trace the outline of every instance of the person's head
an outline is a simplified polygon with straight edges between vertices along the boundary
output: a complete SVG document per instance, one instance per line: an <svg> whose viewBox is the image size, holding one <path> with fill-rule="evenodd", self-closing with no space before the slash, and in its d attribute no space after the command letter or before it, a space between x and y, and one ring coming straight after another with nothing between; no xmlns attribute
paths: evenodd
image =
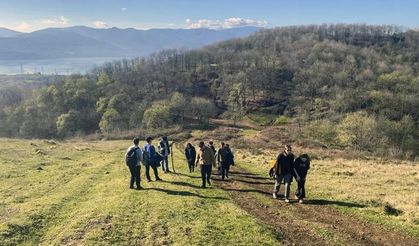
<svg viewBox="0 0 419 246"><path fill-rule="evenodd" d="M285 145L284 148L284 152L287 153L287 154L292 152L292 147L289 145Z"/></svg>
<svg viewBox="0 0 419 246"><path fill-rule="evenodd" d="M300 157L300 159L304 162L309 161L310 160L308 155L306 154L302 154Z"/></svg>
<svg viewBox="0 0 419 246"><path fill-rule="evenodd" d="M223 142L221 142L221 146L224 147L225 147L225 143Z"/></svg>
<svg viewBox="0 0 419 246"><path fill-rule="evenodd" d="M163 136L162 139L163 141L167 141L167 139L168 141L167 136Z"/></svg>
<svg viewBox="0 0 419 246"><path fill-rule="evenodd" d="M202 149L205 145L203 141L201 141L201 143L200 141L198 146Z"/></svg>
<svg viewBox="0 0 419 246"><path fill-rule="evenodd" d="M192 148L192 144L191 143L187 143L187 148Z"/></svg>
<svg viewBox="0 0 419 246"><path fill-rule="evenodd" d="M152 138L151 137L147 137L146 140L146 142L150 144L152 142Z"/></svg>
<svg viewBox="0 0 419 246"><path fill-rule="evenodd" d="M209 141L209 145L213 146L211 145L213 145L213 141Z"/></svg>
<svg viewBox="0 0 419 246"><path fill-rule="evenodd" d="M133 140L134 145L138 145L140 140L138 137L135 137Z"/></svg>
<svg viewBox="0 0 419 246"><path fill-rule="evenodd" d="M229 148L230 148L230 145L229 144L225 144L226 147Z"/></svg>

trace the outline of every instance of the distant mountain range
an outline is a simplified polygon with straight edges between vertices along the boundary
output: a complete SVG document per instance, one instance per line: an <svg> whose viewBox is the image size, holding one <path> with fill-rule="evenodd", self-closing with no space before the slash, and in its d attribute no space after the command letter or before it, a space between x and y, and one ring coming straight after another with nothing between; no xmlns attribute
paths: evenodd
<svg viewBox="0 0 419 246"><path fill-rule="evenodd" d="M109 57L114 57L119 58L124 57L128 58L147 55L163 49L189 49L202 47L217 42L233 38L238 38L245 37L261 29L257 27L245 27L219 30L203 29L161 29L139 30L131 28L125 29L114 28L104 29L96 29L83 26L75 26L66 28L50 28L37 31L30 33L21 33L4 28L0 28L0 60L28 60L35 59L68 58Z"/></svg>

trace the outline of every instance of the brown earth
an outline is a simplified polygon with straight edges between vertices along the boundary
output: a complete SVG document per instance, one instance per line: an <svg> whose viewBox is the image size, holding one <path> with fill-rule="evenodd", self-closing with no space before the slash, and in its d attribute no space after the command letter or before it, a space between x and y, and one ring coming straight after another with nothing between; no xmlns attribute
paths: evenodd
<svg viewBox="0 0 419 246"><path fill-rule="evenodd" d="M231 179L227 181L222 181L217 176L215 184L218 188L225 190L236 204L255 217L262 223L267 224L275 230L279 239L286 245L413 245L419 245L419 240L403 233L399 231L393 231L379 224L366 221L349 214L340 211L333 206L356 207L363 207L363 205L354 203L316 199L311 200L307 200L304 204L300 204L295 200L288 204L281 199L276 200L272 198L273 180L255 175L239 167L233 167L233 171L230 176ZM283 186L281 190L283 195Z"/></svg>

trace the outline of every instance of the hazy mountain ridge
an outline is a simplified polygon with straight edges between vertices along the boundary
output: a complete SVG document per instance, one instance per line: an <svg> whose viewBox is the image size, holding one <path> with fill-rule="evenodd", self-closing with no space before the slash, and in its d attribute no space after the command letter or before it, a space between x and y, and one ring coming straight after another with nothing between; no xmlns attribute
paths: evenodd
<svg viewBox="0 0 419 246"><path fill-rule="evenodd" d="M0 27L0 38L5 38L12 37L22 34L22 33L6 28Z"/></svg>
<svg viewBox="0 0 419 246"><path fill-rule="evenodd" d="M91 57L132 57L148 55L163 49L189 49L201 47L209 44L233 38L239 38L244 37L261 29L257 27L245 27L220 30L200 29L161 29L139 30L131 28L125 29L114 28L104 29L96 29L83 26L75 26L66 28L50 28L37 31L30 33L19 33L6 29L0 29L0 59L27 59Z"/></svg>

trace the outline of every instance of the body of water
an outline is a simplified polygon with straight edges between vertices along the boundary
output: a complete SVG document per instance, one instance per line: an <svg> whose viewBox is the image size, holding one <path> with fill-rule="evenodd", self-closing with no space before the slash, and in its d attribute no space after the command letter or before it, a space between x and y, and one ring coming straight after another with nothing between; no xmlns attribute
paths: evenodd
<svg viewBox="0 0 419 246"><path fill-rule="evenodd" d="M84 74L92 69L96 66L99 66L105 63L110 61L123 59L122 57L95 57L93 58L69 58L53 59L31 60L0 60L0 74L12 75L21 74L31 74L35 73L48 74L52 74L67 75L76 73L80 74Z"/></svg>

